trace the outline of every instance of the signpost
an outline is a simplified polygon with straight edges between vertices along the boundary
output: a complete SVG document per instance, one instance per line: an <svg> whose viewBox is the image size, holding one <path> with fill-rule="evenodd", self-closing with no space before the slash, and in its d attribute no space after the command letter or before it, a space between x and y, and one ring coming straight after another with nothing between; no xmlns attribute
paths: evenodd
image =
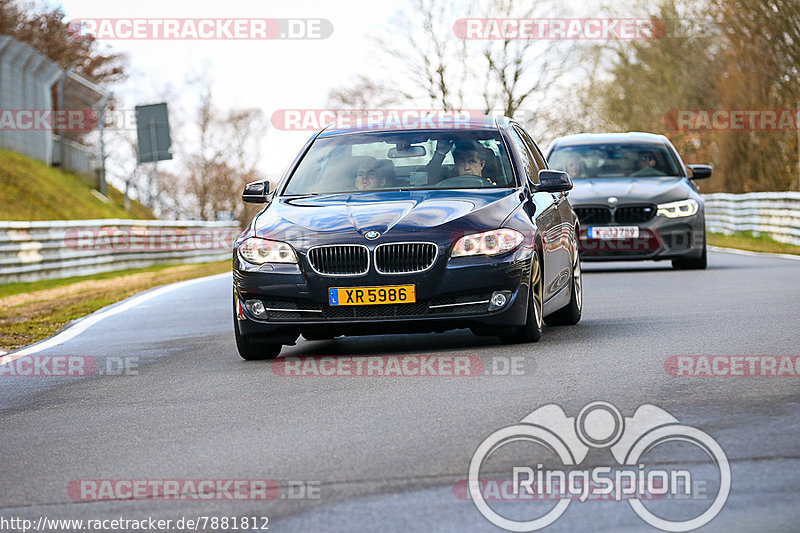
<svg viewBox="0 0 800 533"><path fill-rule="evenodd" d="M108 102L113 95L113 93L107 93L102 99L98 107L98 121L100 140L100 161L99 184L99 192L105 196L107 195L106 170L106 158L104 134L105 124L105 109ZM127 195L125 200L127 201Z"/></svg>
<svg viewBox="0 0 800 533"><path fill-rule="evenodd" d="M148 191L148 206L152 208L158 195L158 170L157 165L158 161L172 160L170 127L169 125L167 103L135 106L137 134L138 163L153 163L149 178Z"/></svg>

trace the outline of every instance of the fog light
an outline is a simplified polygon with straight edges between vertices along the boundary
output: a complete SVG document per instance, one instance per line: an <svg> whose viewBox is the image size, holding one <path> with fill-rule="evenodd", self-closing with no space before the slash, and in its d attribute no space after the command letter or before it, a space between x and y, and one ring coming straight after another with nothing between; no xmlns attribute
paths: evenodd
<svg viewBox="0 0 800 533"><path fill-rule="evenodd" d="M261 318L266 317L266 311L263 304L261 300L245 300L245 306L250 313L255 316Z"/></svg>
<svg viewBox="0 0 800 533"><path fill-rule="evenodd" d="M490 300L489 311L494 311L503 308L507 304L510 299L511 291L495 291L492 295Z"/></svg>

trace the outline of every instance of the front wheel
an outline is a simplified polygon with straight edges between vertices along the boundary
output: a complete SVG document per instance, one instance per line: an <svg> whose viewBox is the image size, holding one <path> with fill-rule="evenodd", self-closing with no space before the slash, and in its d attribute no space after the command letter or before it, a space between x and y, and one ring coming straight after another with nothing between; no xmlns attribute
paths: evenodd
<svg viewBox="0 0 800 533"><path fill-rule="evenodd" d="M550 315L545 319L545 323L549 326L575 325L580 321L582 312L582 282L581 265L578 252L576 249L572 267L572 279L571 296L569 304L563 308Z"/></svg>
<svg viewBox="0 0 800 533"><path fill-rule="evenodd" d="M282 348L282 344L266 343L260 343L254 342L246 337L241 335L238 330L238 325L234 324L236 343L238 352L242 358L249 361L274 359L279 355Z"/></svg>
<svg viewBox="0 0 800 533"><path fill-rule="evenodd" d="M236 298L234 295L233 324L236 344L238 352L242 358L249 361L256 360L262 360L273 359L277 357L281 351L282 345L273 343L257 343L240 334L237 321Z"/></svg>
<svg viewBox="0 0 800 533"><path fill-rule="evenodd" d="M690 258L686 259L680 258L672 260L672 267L678 269L707 269L707 249L705 239L704 240L701 256L697 258Z"/></svg>
<svg viewBox="0 0 800 533"><path fill-rule="evenodd" d="M520 327L516 332L511 335L499 337L504 344L536 342L541 338L543 329L543 272L542 263L538 255L535 255L531 267L530 293L528 298L527 321L525 325Z"/></svg>

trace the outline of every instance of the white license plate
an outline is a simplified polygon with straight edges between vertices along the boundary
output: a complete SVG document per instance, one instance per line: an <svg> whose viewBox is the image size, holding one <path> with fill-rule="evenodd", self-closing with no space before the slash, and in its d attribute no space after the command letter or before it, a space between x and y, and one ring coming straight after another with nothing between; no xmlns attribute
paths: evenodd
<svg viewBox="0 0 800 533"><path fill-rule="evenodd" d="M635 226L616 226L612 227L588 227L588 235L589 239L600 239L605 240L622 239L637 238L639 235L639 228Z"/></svg>

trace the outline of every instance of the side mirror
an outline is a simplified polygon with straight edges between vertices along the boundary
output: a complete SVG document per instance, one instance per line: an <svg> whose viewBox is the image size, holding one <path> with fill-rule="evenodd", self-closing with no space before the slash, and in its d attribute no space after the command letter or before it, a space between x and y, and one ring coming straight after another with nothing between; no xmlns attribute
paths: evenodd
<svg viewBox="0 0 800 533"><path fill-rule="evenodd" d="M242 201L249 203L267 203L268 199L267 197L269 192L269 182L266 180L259 180L246 184L242 196Z"/></svg>
<svg viewBox="0 0 800 533"><path fill-rule="evenodd" d="M538 173L539 185L534 188L538 192L549 192L553 193L570 191L573 187L572 181L567 172L555 170L540 170Z"/></svg>
<svg viewBox="0 0 800 533"><path fill-rule="evenodd" d="M711 177L712 173L712 165L693 164L688 166L689 170L690 168L691 174L690 179L703 179Z"/></svg>

